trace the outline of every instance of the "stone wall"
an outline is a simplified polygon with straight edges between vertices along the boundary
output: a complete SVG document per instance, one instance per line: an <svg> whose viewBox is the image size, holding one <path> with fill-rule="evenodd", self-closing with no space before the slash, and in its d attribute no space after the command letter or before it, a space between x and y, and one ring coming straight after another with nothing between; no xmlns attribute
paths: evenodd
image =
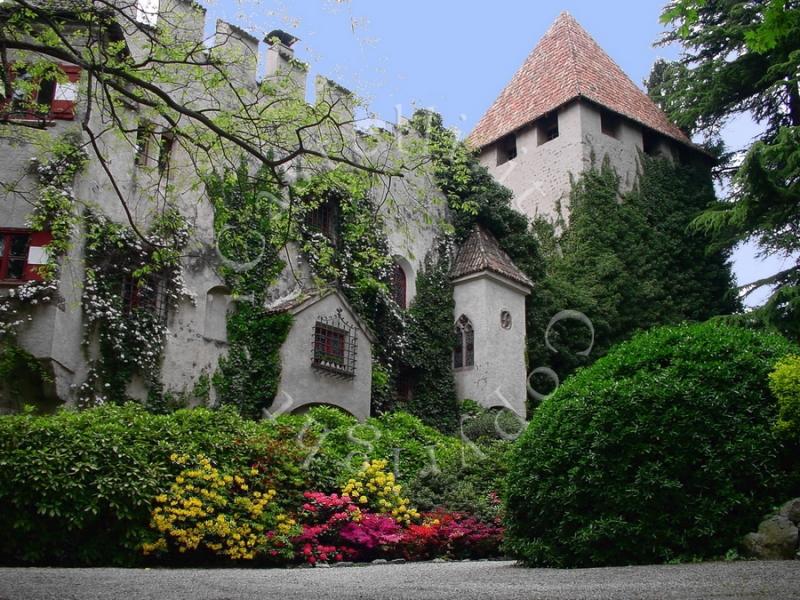
<svg viewBox="0 0 800 600"><path fill-rule="evenodd" d="M336 293L331 293L321 299L301 306L294 312L294 323L280 352L282 368L281 379L278 392L271 410L272 414L293 413L305 406L317 404L326 404L340 407L361 420L370 416L370 398L372 369L371 342L364 329L357 324L357 318ZM357 353L354 377L340 377L312 366L313 338L315 325L320 318L334 317L337 313L340 309L344 318L354 326Z"/></svg>
<svg viewBox="0 0 800 600"><path fill-rule="evenodd" d="M512 409L521 416L525 417L526 381L525 346L525 298L528 292L519 286L486 271L476 275L464 277L454 282L454 298L455 302L454 323L463 315L469 318L473 326L475 346L474 366L456 369L455 374L457 396L460 400L471 399L486 407L503 407ZM511 326L508 330L501 326L501 311L509 311L511 318Z"/></svg>

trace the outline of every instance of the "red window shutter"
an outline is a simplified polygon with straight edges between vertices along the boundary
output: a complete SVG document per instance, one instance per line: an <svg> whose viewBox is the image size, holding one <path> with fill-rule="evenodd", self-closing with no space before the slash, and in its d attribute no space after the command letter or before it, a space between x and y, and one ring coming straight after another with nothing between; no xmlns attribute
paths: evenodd
<svg viewBox="0 0 800 600"><path fill-rule="evenodd" d="M29 238L28 261L25 266L23 273L23 279L27 281L41 281L42 279L39 269L44 263L46 256L42 254L42 248L46 247L52 240L52 234L48 231L34 232L30 233ZM32 263L32 257L36 262Z"/></svg>
<svg viewBox="0 0 800 600"><path fill-rule="evenodd" d="M55 94L51 107L51 114L54 119L71 120L75 118L75 106L77 99L78 85L80 78L81 71L80 67L69 65L60 65L61 70L67 75L68 82L64 83L57 83Z"/></svg>

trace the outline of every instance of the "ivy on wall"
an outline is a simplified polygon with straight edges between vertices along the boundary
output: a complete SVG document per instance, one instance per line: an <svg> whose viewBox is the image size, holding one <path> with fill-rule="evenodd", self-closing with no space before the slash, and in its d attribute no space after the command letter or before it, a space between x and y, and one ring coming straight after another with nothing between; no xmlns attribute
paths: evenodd
<svg viewBox="0 0 800 600"><path fill-rule="evenodd" d="M376 183L369 174L339 167L320 175L299 181L292 188L301 250L321 282L338 285L355 311L367 324L376 336L376 341L372 346L372 373L371 408L373 414L381 414L392 410L396 404L396 382L402 351L405 346L405 312L392 297L390 285L391 270L394 263L387 238L384 217L371 195ZM327 204L336 216L334 235L328 235L309 226L307 215Z"/></svg>
<svg viewBox="0 0 800 600"><path fill-rule="evenodd" d="M244 161L237 170L211 174L206 180L206 190L214 208L214 224L219 252L222 257L219 271L235 302L227 317L228 352L220 361L212 379L220 405L235 405L242 415L254 419L260 419L273 402L279 385L281 369L279 353L292 325L292 316L286 313L272 314L264 308L267 289L280 272L283 265L276 250L282 242L279 237L287 225L276 186L261 171L252 176Z"/></svg>
<svg viewBox="0 0 800 600"><path fill-rule="evenodd" d="M425 423L447 433L452 433L458 430L460 412L457 400L452 367L452 352L455 342L453 323L454 304L450 274L453 250L452 242L444 241L426 257L424 267L417 276L417 292L414 303L409 311L407 343L404 359L408 369L407 375L415 383L408 403L404 408L421 419Z"/></svg>
<svg viewBox="0 0 800 600"><path fill-rule="evenodd" d="M454 230L454 240L456 244L464 241L477 222L493 234L502 248L535 285L545 277L545 262L540 242L530 227L527 218L511 206L512 194L510 190L497 183L466 146L458 140L454 132L444 127L441 117L429 111L416 111L409 124L425 142L432 159L435 179L447 199ZM426 382L415 385L415 412L424 420L448 419L438 413L450 414L451 404L446 399L449 393L455 394L451 362L454 342L452 287L446 273L442 274L443 265L437 265L427 276L429 282L417 284L432 286L445 298L430 297L426 307L423 295L417 302L422 304L415 309L429 319L439 319L437 328L418 328L409 348L427 347L423 360L413 356L418 350L412 351L412 362L426 363L440 365L423 376ZM536 301L527 302L527 327L529 333L553 314L550 303L542 302L536 291ZM428 406L426 389L437 390L435 400Z"/></svg>

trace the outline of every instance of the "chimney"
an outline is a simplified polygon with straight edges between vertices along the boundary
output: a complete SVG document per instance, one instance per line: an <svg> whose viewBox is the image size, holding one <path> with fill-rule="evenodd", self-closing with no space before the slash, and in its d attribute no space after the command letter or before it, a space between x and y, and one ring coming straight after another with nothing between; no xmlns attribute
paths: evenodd
<svg viewBox="0 0 800 600"><path fill-rule="evenodd" d="M307 78L308 65L296 59L292 47L299 39L283 30L273 30L265 37L264 41L268 46L265 77L273 82L280 88L295 96L304 98Z"/></svg>
<svg viewBox="0 0 800 600"><path fill-rule="evenodd" d="M250 86L255 84L258 58L258 40L238 27L218 19L216 24L215 45L212 54L222 57L225 62L225 69L242 84Z"/></svg>

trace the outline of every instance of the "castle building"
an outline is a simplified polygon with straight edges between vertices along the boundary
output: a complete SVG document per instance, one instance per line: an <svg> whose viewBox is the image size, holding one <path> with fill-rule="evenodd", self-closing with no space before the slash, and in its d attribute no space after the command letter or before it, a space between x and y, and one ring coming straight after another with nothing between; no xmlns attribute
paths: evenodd
<svg viewBox="0 0 800 600"><path fill-rule="evenodd" d="M190 398L207 383L231 348L228 316L235 305L248 300L233 294L221 273L220 232L215 229L215 208L198 174L198 165L210 166L200 150L203 132L157 117L130 98L107 102L97 79L89 76L77 60L47 58L64 76L31 81L22 65L31 57L10 45L5 66L9 78L0 103L0 179L6 192L0 204L0 334L33 357L46 377L22 382L0 382L0 409L19 410L9 388L22 385L26 399L49 407L78 403L86 389L101 397L105 384L92 374L105 345L113 360L127 351L116 339L131 334L126 324L131 315L146 314L152 335L136 334L136 352L164 333L158 357L158 381L149 381L134 372L125 385L125 396L145 401L154 386L167 393ZM280 92L289 102L305 102L307 67L294 56L295 37L277 30L266 36L266 62L260 66L261 41L231 24L218 20L212 40L204 40L205 9L189 0L162 0L159 13L126 2L100 32L80 27L80 12L92 9L82 0L41 0L45 11L54 11L76 36L92 36L85 43L106 43L138 65L150 64L154 32L170 36L172 46L194 48L199 66L152 62L152 88L192 107L196 115L216 115L245 98L248 111L265 110ZM291 239L278 251L285 266L266 292L264 307L269 314L291 314L292 325L279 352L281 372L271 412L297 412L317 403L337 406L361 419L370 416L374 333L333 282L321 282L300 245ZM459 395L490 407L504 407L525 415L525 302L533 287L488 232L478 226L457 252L452 276L455 299L453 366ZM416 278L428 254L436 247L450 216L432 174L422 167L404 174L403 181L380 179L376 197L391 197L392 210L381 206L389 252L393 260L392 293L397 310L405 312L414 301ZM146 231L166 205L175 209L188 224L190 241L176 273L185 292L168 302L163 276L136 277L134 262L110 279L91 270L89 255L97 252L98 239L87 240L88 214L127 233L132 253L140 245L130 227ZM59 193L72 200L70 214L79 219L68 242L56 256L53 246L55 232L34 223L42 184L31 159L51 147L69 133L88 151L88 161ZM348 144L342 155L356 164L369 152L381 156L403 151L391 142L404 132L364 131L354 125L353 95L336 83L317 76L313 103L324 103ZM332 239L341 211L328 202L306 214L304 225ZM209 96L204 81L220 76L205 60L209 56L223 59L230 85ZM303 177L311 162L300 155L281 166L281 176L290 182ZM93 333L92 320L112 316L119 327L104 340ZM56 279L44 282L41 268L56 257ZM248 142L262 149L275 133L260 131ZM0 3L0 20L9 18L15 9L14 2ZM104 285L113 292L114 300L103 300L96 291ZM307 142L312 149L318 138L310 135Z"/></svg>
<svg viewBox="0 0 800 600"><path fill-rule="evenodd" d="M191 251L181 259L179 273L188 294L170 306L162 296L162 282L136 283L133 273L121 274L117 296L122 305L102 308L127 314L144 310L165 327L158 382L131 377L125 394L144 400L153 384L178 396L198 387L201 376L207 380L230 350L227 317L238 301L221 275L214 207L198 177L197 147L191 135L176 136L175 123L146 120L142 106L87 101L98 96L97 82L85 76L78 62L54 61L64 76L15 88L13 76L24 79L12 46L7 54L8 84L0 101L0 178L7 193L0 204L0 327L0 332L33 356L46 375L40 389L27 389L28 396L47 404L76 403L80 390L93 385L91 366L101 342L89 335L96 283L88 273L86 227L78 226L58 263L56 280L41 288L41 266L48 263L54 232L30 225L37 207L31 200L39 184L30 163L37 150L70 131L96 150L66 192L76 199L75 212L97 214L121 227L151 221L154 207L173 206L191 226ZM606 157L619 174L624 190L636 184L639 152L680 160L683 155L705 156L614 63L570 15L564 13L557 19L467 139L491 174L514 192L515 206L529 217L556 217L568 197L571 178ZM317 403L337 406L362 419L370 415L375 335L333 282L321 283L297 241L287 241L280 251L285 269L269 286L264 306L269 314L291 314L293 324L280 349L281 374L272 411L297 412ZM478 225L457 250L451 274L454 298L452 363L458 397L526 414L525 302L536 302L536 289L485 229ZM163 0L158 15L127 4L103 36L141 64L147 64L154 23L163 14L168 16L161 28L175 43L202 49L201 56L221 57L238 96L208 96L194 69L168 68L154 73L153 84L203 114L213 114L244 96L260 111L258 101L273 102L276 88L291 101L305 103L307 67L294 56L295 37L277 30L266 36L266 64L260 67L261 42L234 25L218 20L212 41L204 40L205 10L189 0ZM397 311L406 311L414 302L417 275L447 226L449 212L431 173L422 166L405 174L404 181L390 180L375 194L392 198L393 211L381 207L393 269L391 291ZM382 156L403 152L391 141L409 133L357 129L352 94L336 83L317 76L315 103L324 103L340 125L346 159L357 164L367 150ZM340 210L323 202L307 216L307 226L332 239ZM309 164L300 156L287 161L280 174L289 182L302 177ZM60 0L53 4L61 20L87 7L81 0ZM6 382L0 382L0 408L15 410ZM260 131L252 139L258 149L274 134ZM0 18L13 14L13 1L0 5ZM33 95L40 110L31 112L23 97ZM12 329L11 305L24 307ZM86 139L89 130L104 133Z"/></svg>
<svg viewBox="0 0 800 600"><path fill-rule="evenodd" d="M708 161L707 157L621 69L569 13L564 12L555 21L469 135L468 141L479 153L480 161L498 181L513 191L515 207L531 218L539 216L551 219L568 212L567 202L571 185L570 178L607 158L620 177L621 192L630 190L636 182L639 153L665 156L678 161L686 155Z"/></svg>

